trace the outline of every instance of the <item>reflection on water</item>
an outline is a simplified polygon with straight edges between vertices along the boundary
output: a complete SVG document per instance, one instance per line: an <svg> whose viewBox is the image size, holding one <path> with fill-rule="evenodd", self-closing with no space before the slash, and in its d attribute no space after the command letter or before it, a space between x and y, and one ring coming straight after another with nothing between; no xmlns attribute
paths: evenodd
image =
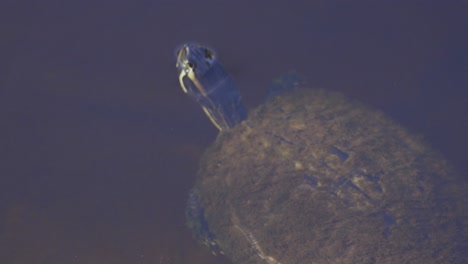
<svg viewBox="0 0 468 264"><path fill-rule="evenodd" d="M0 157L0 243L0 263L229 263L196 244L185 226L184 211L186 199L195 178L199 156L217 133L197 105L183 95L178 85L173 52L176 46L187 41L197 40L216 48L229 71L233 73L247 106L251 108L261 102L272 79L292 69L306 74L311 85L339 91L382 110L416 132L422 134L463 172L468 170L464 153L467 146L466 94L468 58L464 51L468 43L464 29L467 22L462 7L435 1L416 6L405 3L377 3L372 6L356 3L352 5L319 1L312 3L274 1L267 5L225 3L221 6L212 1L188 1L175 4L145 1L102 3L80 3L60 5L53 1L42 1L34 6L11 2L0 9L7 23L0 23L0 32L3 40L0 45L0 117L2 121Z"/></svg>

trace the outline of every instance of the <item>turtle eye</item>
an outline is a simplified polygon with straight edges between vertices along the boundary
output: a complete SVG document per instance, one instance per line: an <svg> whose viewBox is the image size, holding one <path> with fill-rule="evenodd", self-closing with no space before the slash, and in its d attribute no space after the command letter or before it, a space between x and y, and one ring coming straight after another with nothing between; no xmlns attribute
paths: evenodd
<svg viewBox="0 0 468 264"><path fill-rule="evenodd" d="M205 57L211 60L213 59L213 52L208 49L205 49L204 52Z"/></svg>
<svg viewBox="0 0 468 264"><path fill-rule="evenodd" d="M205 63L207 67L210 67L214 59L214 53L210 50L205 48L204 51L203 49L205 59Z"/></svg>

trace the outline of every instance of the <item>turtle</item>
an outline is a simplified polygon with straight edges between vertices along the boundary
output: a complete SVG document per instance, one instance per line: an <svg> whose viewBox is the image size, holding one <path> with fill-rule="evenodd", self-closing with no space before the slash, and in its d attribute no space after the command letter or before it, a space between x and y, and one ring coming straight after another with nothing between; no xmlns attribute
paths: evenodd
<svg viewBox="0 0 468 264"><path fill-rule="evenodd" d="M209 247L213 254L225 254L234 264L365 263L468 263L467 229L467 185L449 162L419 135L412 133L378 110L350 99L340 93L309 87L302 76L294 72L287 73L274 81L267 99L253 110L247 111L241 100L240 93L232 78L219 61L213 49L197 43L188 43L179 47L176 52L180 86L184 92L198 103L219 132L215 140L202 155L195 184L189 194L186 210L187 225L191 228L196 239Z"/></svg>

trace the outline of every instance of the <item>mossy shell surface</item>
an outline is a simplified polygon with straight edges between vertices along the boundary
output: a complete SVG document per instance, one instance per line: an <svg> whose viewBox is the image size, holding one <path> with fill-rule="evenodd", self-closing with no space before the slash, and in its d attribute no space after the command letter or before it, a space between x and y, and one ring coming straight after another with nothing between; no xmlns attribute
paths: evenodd
<svg viewBox="0 0 468 264"><path fill-rule="evenodd" d="M431 149L417 136L413 135L379 112L349 100L341 95L320 90L301 89L273 97L249 114L249 118L230 130L220 134L201 159L196 188L199 192L205 218L217 244L235 264L263 263L300 264L329 263L466 263L467 213L466 184L461 182L445 159Z"/></svg>

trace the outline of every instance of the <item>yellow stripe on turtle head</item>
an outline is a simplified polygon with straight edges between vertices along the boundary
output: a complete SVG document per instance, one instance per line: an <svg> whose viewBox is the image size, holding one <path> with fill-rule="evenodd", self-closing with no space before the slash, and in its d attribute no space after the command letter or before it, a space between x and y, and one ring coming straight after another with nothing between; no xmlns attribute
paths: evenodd
<svg viewBox="0 0 468 264"><path fill-rule="evenodd" d="M223 130L221 125L216 122L216 118L213 117L211 113L206 107L202 106L203 109L205 113L209 118L211 121L215 126L217 128L221 131Z"/></svg>

